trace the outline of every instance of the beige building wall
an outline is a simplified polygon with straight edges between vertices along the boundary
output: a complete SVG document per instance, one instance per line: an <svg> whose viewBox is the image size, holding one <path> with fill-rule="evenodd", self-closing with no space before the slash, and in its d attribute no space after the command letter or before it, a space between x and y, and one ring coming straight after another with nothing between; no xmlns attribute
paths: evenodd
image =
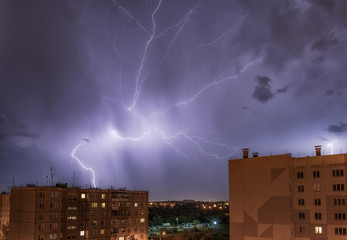
<svg viewBox="0 0 347 240"><path fill-rule="evenodd" d="M287 154L274 156L258 157L229 160L229 187L230 209L230 239L240 240L249 239L346 239L347 218L346 177L347 154L294 158Z"/></svg>

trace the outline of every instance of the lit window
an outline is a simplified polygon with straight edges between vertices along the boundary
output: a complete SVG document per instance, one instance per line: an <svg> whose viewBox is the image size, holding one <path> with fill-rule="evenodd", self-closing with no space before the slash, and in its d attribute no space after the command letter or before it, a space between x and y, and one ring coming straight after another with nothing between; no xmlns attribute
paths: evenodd
<svg viewBox="0 0 347 240"><path fill-rule="evenodd" d="M138 207L138 203L134 203L134 207Z"/></svg>
<svg viewBox="0 0 347 240"><path fill-rule="evenodd" d="M102 236L105 232L105 230L103 229L102 230L101 228L100 233Z"/></svg>
<svg viewBox="0 0 347 240"><path fill-rule="evenodd" d="M86 194L84 193L81 194L81 199L85 199L86 198Z"/></svg>
<svg viewBox="0 0 347 240"><path fill-rule="evenodd" d="M85 231L83 230L81 231L80 232L80 236L85 236Z"/></svg>
<svg viewBox="0 0 347 240"><path fill-rule="evenodd" d="M101 203L101 207L104 208L106 207L106 203Z"/></svg>
<svg viewBox="0 0 347 240"><path fill-rule="evenodd" d="M97 206L98 204L94 202L93 204L92 202L92 208L97 208Z"/></svg>
<svg viewBox="0 0 347 240"><path fill-rule="evenodd" d="M76 220L76 216L69 216L68 215L67 220Z"/></svg>
<svg viewBox="0 0 347 240"><path fill-rule="evenodd" d="M320 184L314 184L313 187L314 192L320 192L321 191L321 187Z"/></svg>
<svg viewBox="0 0 347 240"><path fill-rule="evenodd" d="M146 222L145 221L145 218L141 218L140 221L142 223Z"/></svg>
<svg viewBox="0 0 347 240"><path fill-rule="evenodd" d="M101 198L104 199L106 198L106 194L101 194Z"/></svg>
<svg viewBox="0 0 347 240"><path fill-rule="evenodd" d="M322 227L316 226L315 227L315 234L322 234Z"/></svg>

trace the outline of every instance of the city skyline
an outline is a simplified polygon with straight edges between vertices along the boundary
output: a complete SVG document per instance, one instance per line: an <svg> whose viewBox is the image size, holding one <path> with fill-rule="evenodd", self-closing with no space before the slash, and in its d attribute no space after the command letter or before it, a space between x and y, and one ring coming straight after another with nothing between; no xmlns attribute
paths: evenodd
<svg viewBox="0 0 347 240"><path fill-rule="evenodd" d="M228 160L242 156L242 148L247 147L261 155L280 154L290 152L295 156L313 155L313 146L322 144L324 154L347 152L346 143L347 121L345 114L347 96L346 51L347 2L301 0L293 1L210 1L206 0L172 1L163 0L133 1L15 1L4 0L0 4L0 121L0 190L7 191L13 180L16 186L31 183L46 184L52 167L55 182L105 188L109 187L148 190L150 200L228 200Z"/></svg>

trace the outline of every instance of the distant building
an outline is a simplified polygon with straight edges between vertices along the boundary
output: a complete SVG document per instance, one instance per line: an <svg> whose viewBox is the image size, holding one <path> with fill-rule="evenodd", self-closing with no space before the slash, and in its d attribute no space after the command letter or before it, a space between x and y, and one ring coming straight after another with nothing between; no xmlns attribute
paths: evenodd
<svg viewBox="0 0 347 240"><path fill-rule="evenodd" d="M57 185L57 187L15 187L11 189L10 199L11 203L10 216L10 227L9 240L51 240L60 239L64 240L73 239L124 240L131 239L148 240L148 192L143 191L110 190L71 188L64 185Z"/></svg>
<svg viewBox="0 0 347 240"><path fill-rule="evenodd" d="M3 238L3 233L2 228L3 230L3 225L4 225L8 226L9 222L10 206L10 195L5 193L1 193L3 194L0 194L0 240L2 236Z"/></svg>
<svg viewBox="0 0 347 240"><path fill-rule="evenodd" d="M244 159L229 160L230 232L230 240L257 239L275 239L279 240L300 239L346 239L347 235L346 202L346 176L347 154L341 154L321 156L321 146L316 146L316 156L295 158L289 154L260 157L255 152L252 157L248 159L248 149L244 149Z"/></svg>

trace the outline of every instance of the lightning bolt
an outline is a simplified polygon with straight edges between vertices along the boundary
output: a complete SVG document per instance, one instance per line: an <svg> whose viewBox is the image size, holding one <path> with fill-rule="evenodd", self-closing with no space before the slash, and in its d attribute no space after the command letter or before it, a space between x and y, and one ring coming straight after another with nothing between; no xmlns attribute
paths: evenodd
<svg viewBox="0 0 347 240"><path fill-rule="evenodd" d="M143 69L144 62L145 62L149 46L153 40L155 36L156 23L155 20L155 15L160 7L162 0L159 0L159 2L156 8L152 14L152 33L150 36L150 37L145 46L143 55L142 56L140 65L136 78L136 84L135 93L133 98L133 102L131 106L130 105L129 110L132 110L135 106L141 90L141 86L144 80L140 81L140 77Z"/></svg>
<svg viewBox="0 0 347 240"><path fill-rule="evenodd" d="M162 60L162 62L166 60L166 59L169 55L171 51L172 46L177 38L178 36L181 32L185 26L193 12L198 8L201 2L201 0L199 0L197 4L190 10L188 12L183 19L180 20L181 24L182 23L178 30L176 31L175 35L171 41L169 46L168 49L168 50Z"/></svg>
<svg viewBox="0 0 347 240"><path fill-rule="evenodd" d="M94 188L96 188L95 177L95 173L93 169L89 167L86 167L75 154L78 149L82 146L88 142L86 141L83 142L78 144L73 150L71 154L71 157L76 160L81 167L86 170L90 171L92 174L92 183Z"/></svg>
<svg viewBox="0 0 347 240"><path fill-rule="evenodd" d="M336 141L332 141L334 142L330 142L329 144L326 145L330 148L331 151L330 154L334 154L334 147L333 146Z"/></svg>
<svg viewBox="0 0 347 240"><path fill-rule="evenodd" d="M225 77L218 79L218 78L199 90L191 97L186 100L179 102L174 104L162 111L158 111L151 113L147 119L151 119L154 116L158 114L165 114L170 110L174 108L179 106L186 105L195 100L203 93L213 86L216 85L218 85L225 81L232 79L238 78L240 74L247 70L250 66L262 60L264 58L259 58L249 63L241 69L241 70L238 74Z"/></svg>
<svg viewBox="0 0 347 240"><path fill-rule="evenodd" d="M219 85L229 80L238 78L243 72L253 65L263 60L263 58L255 59L248 63L237 73L230 73L230 70L222 72L219 77L213 79L206 85L196 90L194 94L184 100L175 103L169 106L165 109L161 111L155 111L151 113L146 117L135 110L136 105L142 90L142 86L149 73L144 74L145 66L150 51L151 45L155 39L159 39L170 31L175 31L168 45L167 50L161 62L165 61L170 54L174 43L192 16L198 9L202 1L200 0L175 24L167 28L159 34L157 32L156 16L162 4L162 0L160 0L151 14L152 26L151 32L131 14L131 12L118 4L116 0L111 0L120 12L130 19L140 29L149 36L143 48L143 52L139 57L139 65L136 70L135 87L130 105L125 104L121 93L121 101L109 96L101 96L102 98L115 103L123 109L129 112L145 128L141 133L136 136L124 136L117 129L108 130L113 139L120 141L142 142L147 136L156 134L164 143L178 154L189 160L188 152L187 154L178 147L175 141L182 140L190 142L202 154L208 157L212 157L216 159L222 159L229 158L236 153L239 149L238 147L232 147L227 144L214 141L198 135L198 131L192 135L189 129L185 129L177 130L169 134L161 128L151 121L154 116L166 114L172 109L178 107L188 104L196 100L204 93L214 86ZM214 40L210 42L202 44L188 51L183 57L187 56L193 52L198 50L204 47L211 46L224 38L236 30L238 23L243 19L241 18L233 27L224 32ZM93 186L96 187L95 180L95 171L90 167L85 166L76 155L76 153L80 147L88 142L80 142L73 150L71 155L78 163L82 168L91 172L93 177ZM118 58L120 63L119 72L119 79L123 79L123 70L124 62L118 47L116 37L114 37L113 44L115 58ZM224 150L223 154L218 154L206 149L204 146L213 146Z"/></svg>

